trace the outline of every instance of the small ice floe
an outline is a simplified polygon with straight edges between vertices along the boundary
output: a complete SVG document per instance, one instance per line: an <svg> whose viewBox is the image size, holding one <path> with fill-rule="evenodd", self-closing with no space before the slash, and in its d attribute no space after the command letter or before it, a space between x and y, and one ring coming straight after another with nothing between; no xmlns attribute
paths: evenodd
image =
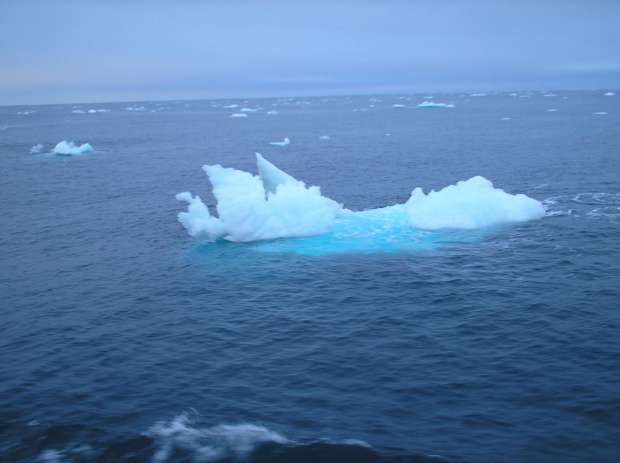
<svg viewBox="0 0 620 463"><path fill-rule="evenodd" d="M224 109L229 109L236 108L239 106L235 104L232 104L230 105L223 106Z"/></svg>
<svg viewBox="0 0 620 463"><path fill-rule="evenodd" d="M472 97L483 97L487 95L488 94L482 93L474 93L469 95Z"/></svg>
<svg viewBox="0 0 620 463"><path fill-rule="evenodd" d="M290 144L290 142L289 138L285 138L282 142L270 142L271 145L284 146L286 146Z"/></svg>
<svg viewBox="0 0 620 463"><path fill-rule="evenodd" d="M23 112L19 112L16 114L21 115L27 115L37 112L35 111L21 111Z"/></svg>
<svg viewBox="0 0 620 463"><path fill-rule="evenodd" d="M83 114L86 112L82 110L73 110L72 113L77 114Z"/></svg>
<svg viewBox="0 0 620 463"><path fill-rule="evenodd" d="M417 108L453 108L454 106L453 104L439 103L435 103L431 101L425 101L417 106L419 107Z"/></svg>
<svg viewBox="0 0 620 463"><path fill-rule="evenodd" d="M546 111L551 112L555 112L558 110L556 109L549 109Z"/></svg>
<svg viewBox="0 0 620 463"><path fill-rule="evenodd" d="M605 96L613 96L616 94L613 92L608 92L603 95Z"/></svg>
<svg viewBox="0 0 620 463"><path fill-rule="evenodd" d="M597 112L593 114L597 115L605 115L608 113L606 112Z"/></svg>
<svg viewBox="0 0 620 463"><path fill-rule="evenodd" d="M42 144L37 144L30 149L30 154L38 154L42 152L43 146Z"/></svg>
<svg viewBox="0 0 620 463"><path fill-rule="evenodd" d="M320 136L319 139L323 140L327 140L331 138L327 135L322 135L324 136Z"/></svg>
<svg viewBox="0 0 620 463"><path fill-rule="evenodd" d="M503 117L502 120L507 121L512 120L512 118L510 117Z"/></svg>
<svg viewBox="0 0 620 463"><path fill-rule="evenodd" d="M245 107L240 110L242 112L257 112L257 110L255 109L249 108L245 108Z"/></svg>
<svg viewBox="0 0 620 463"><path fill-rule="evenodd" d="M545 97L555 97L559 96L556 94L548 93L543 95Z"/></svg>
<svg viewBox="0 0 620 463"><path fill-rule="evenodd" d="M244 113L235 113L229 116L229 117L233 118L237 118L248 117L248 115Z"/></svg>
<svg viewBox="0 0 620 463"><path fill-rule="evenodd" d="M394 103L393 108L401 109L399 108L404 108L405 106L406 105L399 104L395 104Z"/></svg>
<svg viewBox="0 0 620 463"><path fill-rule="evenodd" d="M88 143L83 144L77 147L73 141L69 142L63 140L56 145L53 151L56 154L68 156L85 154L93 151L92 146Z"/></svg>
<svg viewBox="0 0 620 463"><path fill-rule="evenodd" d="M265 114L270 115L274 115L279 114L279 112L274 110L268 112Z"/></svg>
<svg viewBox="0 0 620 463"><path fill-rule="evenodd" d="M143 106L141 107L127 107L126 110L131 111L145 111L146 109L147 108Z"/></svg>

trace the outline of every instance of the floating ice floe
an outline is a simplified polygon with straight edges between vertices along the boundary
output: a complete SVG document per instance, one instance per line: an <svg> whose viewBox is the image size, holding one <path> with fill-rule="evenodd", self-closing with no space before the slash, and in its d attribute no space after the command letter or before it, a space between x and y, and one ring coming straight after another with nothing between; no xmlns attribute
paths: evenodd
<svg viewBox="0 0 620 463"><path fill-rule="evenodd" d="M405 108L405 105L401 104L395 104L394 103L393 108L402 109L400 108Z"/></svg>
<svg viewBox="0 0 620 463"><path fill-rule="evenodd" d="M240 110L242 112L257 112L257 110L255 109L249 108L245 108L245 107Z"/></svg>
<svg viewBox="0 0 620 463"><path fill-rule="evenodd" d="M331 138L327 135L322 135L324 136L320 136L319 139L323 140L327 140Z"/></svg>
<svg viewBox="0 0 620 463"><path fill-rule="evenodd" d="M602 112L597 112L593 114L597 115L605 115L608 113L606 112L600 111Z"/></svg>
<svg viewBox="0 0 620 463"><path fill-rule="evenodd" d="M453 108L454 106L453 104L439 103L435 103L431 101L423 101L425 102L419 104L417 108Z"/></svg>
<svg viewBox="0 0 620 463"><path fill-rule="evenodd" d="M38 144L30 148L30 154L38 154L42 152L43 146L42 144Z"/></svg>
<svg viewBox="0 0 620 463"><path fill-rule="evenodd" d="M545 209L540 202L522 194L512 195L494 187L490 181L478 176L427 194L420 188L414 189L407 203L356 212L349 211L335 201L321 195L320 188L315 186L307 188L304 183L285 173L257 153L258 175L216 165L203 167L213 187L218 216L213 215L199 197L187 192L176 194L177 199L189 203L188 211L179 213L179 220L193 237L213 242L219 240L246 242L279 238L306 237L325 235L323 246L341 247L345 250L360 249L364 240L374 246L405 246L421 237L417 231L433 231L445 229L474 229L495 225L539 219L545 215Z"/></svg>
<svg viewBox="0 0 620 463"><path fill-rule="evenodd" d="M57 144L53 150L54 153L61 155L79 155L88 153L93 151L92 146L88 143L83 144L77 147L74 142L61 141Z"/></svg>
<svg viewBox="0 0 620 463"><path fill-rule="evenodd" d="M274 115L279 114L279 112L275 110L273 110L266 113L269 115Z"/></svg>
<svg viewBox="0 0 620 463"><path fill-rule="evenodd" d="M72 110L72 113L77 114L83 114L86 112L82 110Z"/></svg>
<svg viewBox="0 0 620 463"><path fill-rule="evenodd" d="M543 95L545 97L555 97L559 96L556 94L548 93Z"/></svg>
<svg viewBox="0 0 620 463"><path fill-rule="evenodd" d="M510 117L503 117L502 120L507 121L512 120L512 118Z"/></svg>
<svg viewBox="0 0 620 463"><path fill-rule="evenodd" d="M549 109L546 111L551 112L555 112L558 110L556 109Z"/></svg>
<svg viewBox="0 0 620 463"><path fill-rule="evenodd" d="M235 118L239 118L248 117L248 115L244 113L235 113L231 115L228 117Z"/></svg>
<svg viewBox="0 0 620 463"><path fill-rule="evenodd" d="M613 92L608 92L603 95L605 96L613 96L616 94Z"/></svg>
<svg viewBox="0 0 620 463"><path fill-rule="evenodd" d="M16 113L19 115L27 115L37 112L33 110L34 111L23 111Z"/></svg>
<svg viewBox="0 0 620 463"><path fill-rule="evenodd" d="M472 97L483 97L488 95L484 93L483 93L474 93L469 95Z"/></svg>
<svg viewBox="0 0 620 463"><path fill-rule="evenodd" d="M282 142L270 142L271 145L282 146L286 146L290 144L290 142L289 138L285 138Z"/></svg>

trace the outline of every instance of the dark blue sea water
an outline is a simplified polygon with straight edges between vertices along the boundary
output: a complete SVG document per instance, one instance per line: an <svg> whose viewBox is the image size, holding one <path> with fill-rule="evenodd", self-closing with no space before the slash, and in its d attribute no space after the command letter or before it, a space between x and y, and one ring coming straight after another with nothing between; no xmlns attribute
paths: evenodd
<svg viewBox="0 0 620 463"><path fill-rule="evenodd" d="M227 461L274 462L620 462L620 96L605 96L606 91L434 96L434 101L455 104L454 108L415 108L429 95L97 104L0 108L0 461L55 462ZM480 174L510 194L523 193L544 203L546 217L515 225L429 235L410 249L393 249L384 244L362 243L356 249L307 252L305 239L244 243L194 241L176 218L186 208L174 195L189 190L216 206L202 164L217 164L256 173L255 150L307 185L320 185L323 194L356 211L406 202L413 188L438 189ZM61 140L92 144L94 152L79 157L46 154ZM258 110L241 119L228 117L244 107ZM43 154L29 154L31 146L43 143ZM268 144L289 137L289 147Z"/></svg>

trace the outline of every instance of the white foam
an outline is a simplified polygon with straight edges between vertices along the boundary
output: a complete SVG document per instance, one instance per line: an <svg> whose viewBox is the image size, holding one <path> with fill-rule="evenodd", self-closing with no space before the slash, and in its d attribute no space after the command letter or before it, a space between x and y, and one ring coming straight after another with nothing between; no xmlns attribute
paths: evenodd
<svg viewBox="0 0 620 463"><path fill-rule="evenodd" d="M42 152L43 146L42 144L38 144L30 148L30 154L38 154Z"/></svg>
<svg viewBox="0 0 620 463"><path fill-rule="evenodd" d="M145 434L155 440L158 449L152 459L154 463L166 462L170 461L176 449L190 453L194 461L205 462L220 461L226 459L242 460L247 458L257 446L263 443L270 442L286 445L289 441L285 437L264 427L250 424L228 425L219 425L208 428L197 428L192 426L186 413L168 422L159 422L148 430Z"/></svg>
<svg viewBox="0 0 620 463"><path fill-rule="evenodd" d="M228 117L235 118L239 118L248 117L248 115L244 113L236 113L231 115Z"/></svg>
<svg viewBox="0 0 620 463"><path fill-rule="evenodd" d="M290 144L290 142L289 138L285 138L282 142L270 142L271 145L284 146L286 146Z"/></svg>
<svg viewBox="0 0 620 463"><path fill-rule="evenodd" d="M189 204L188 211L179 213L179 220L193 237L213 242L221 239L242 242L291 237L306 237L335 232L353 235L375 236L389 230L395 230L401 236L408 236L407 229L436 230L449 228L472 229L504 223L519 222L543 218L546 210L540 202L521 194L512 195L493 187L492 183L480 176L445 188L438 192L432 191L426 196L420 188L416 188L406 203L358 212L348 211L341 205L321 195L319 187L306 188L305 184L279 169L256 153L259 176L218 165L203 167L212 184L219 217L212 216L200 198L188 192L178 194L176 198Z"/></svg>
<svg viewBox="0 0 620 463"><path fill-rule="evenodd" d="M92 146L88 143L83 144L77 147L74 142L61 141L57 144L53 150L54 153L62 155L79 155L88 153L93 151Z"/></svg>

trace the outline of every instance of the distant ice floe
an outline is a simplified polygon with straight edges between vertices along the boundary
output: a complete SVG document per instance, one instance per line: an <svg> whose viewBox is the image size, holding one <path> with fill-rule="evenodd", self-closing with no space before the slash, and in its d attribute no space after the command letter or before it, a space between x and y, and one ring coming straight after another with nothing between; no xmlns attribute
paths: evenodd
<svg viewBox="0 0 620 463"><path fill-rule="evenodd" d="M488 95L484 93L483 93L474 93L469 95L472 97L483 97Z"/></svg>
<svg viewBox="0 0 620 463"><path fill-rule="evenodd" d="M83 144L77 147L74 142L61 141L57 144L53 150L54 153L61 155L68 155L66 156L75 155L79 155L89 153L93 151L92 146L88 143Z"/></svg>
<svg viewBox="0 0 620 463"><path fill-rule="evenodd" d="M613 92L608 92L603 95L605 96L613 96L616 94Z"/></svg>
<svg viewBox="0 0 620 463"><path fill-rule="evenodd" d="M408 201L402 204L356 212L345 209L343 205L321 195L320 188L315 186L310 187L279 169L257 153L258 175L216 165L203 167L209 178L217 204L217 216L212 215L200 198L187 192L177 194L176 198L189 204L187 212L179 213L178 218L190 235L198 239L214 242L220 240L243 242L298 237L317 237L318 245L338 252L376 247L401 245L405 247L420 239L420 233L448 229L470 230L502 224L522 222L541 218L546 214L542 203L522 194L512 195L494 187L490 181L480 176L425 194L421 188L414 189Z"/></svg>
<svg viewBox="0 0 620 463"><path fill-rule="evenodd" d="M233 104L229 105L223 106L224 109L229 109L236 108L239 106L236 104Z"/></svg>
<svg viewBox="0 0 620 463"><path fill-rule="evenodd" d="M596 115L605 115L609 113L605 112L602 111L600 112L593 113Z"/></svg>
<svg viewBox="0 0 620 463"><path fill-rule="evenodd" d="M248 117L248 115L244 113L235 113L231 115L228 117L235 118L239 118Z"/></svg>
<svg viewBox="0 0 620 463"><path fill-rule="evenodd" d="M507 121L512 120L512 118L510 117L503 117L502 120Z"/></svg>
<svg viewBox="0 0 620 463"><path fill-rule="evenodd" d="M291 143L289 138L285 138L282 142L270 142L271 145L282 146L286 146L290 144Z"/></svg>
<svg viewBox="0 0 620 463"><path fill-rule="evenodd" d="M402 109L400 108L405 108L405 105L401 104L395 104L394 103L393 108Z"/></svg>
<svg viewBox="0 0 620 463"><path fill-rule="evenodd" d="M16 114L20 115L27 115L35 113L37 111L31 110L33 111L21 111Z"/></svg>
<svg viewBox="0 0 620 463"><path fill-rule="evenodd" d="M418 108L454 108L453 104L440 103L436 103L431 101L425 101L422 103L418 104Z"/></svg>
<svg viewBox="0 0 620 463"><path fill-rule="evenodd" d="M72 110L72 113L77 114L83 114L86 112L82 110Z"/></svg>
<svg viewBox="0 0 620 463"><path fill-rule="evenodd" d="M138 107L131 106L129 107L124 108L129 111L145 111L146 109L147 108L143 106L139 107Z"/></svg>
<svg viewBox="0 0 620 463"><path fill-rule="evenodd" d="M44 144L38 144L30 148L30 154L40 154L44 146L42 145Z"/></svg>
<svg viewBox="0 0 620 463"><path fill-rule="evenodd" d="M559 96L557 94L547 93L542 96L544 97L555 97Z"/></svg>
<svg viewBox="0 0 620 463"><path fill-rule="evenodd" d="M551 112L555 112L558 110L556 109L549 109L546 111Z"/></svg>
<svg viewBox="0 0 620 463"><path fill-rule="evenodd" d="M248 108L245 107L240 110L242 112L257 112L257 110L256 109Z"/></svg>
<svg viewBox="0 0 620 463"><path fill-rule="evenodd" d="M271 115L275 115L279 114L279 112L275 110L271 110L273 111L269 111L265 114Z"/></svg>
<svg viewBox="0 0 620 463"><path fill-rule="evenodd" d="M327 135L322 135L324 136L320 136L319 139L323 140L327 140L331 138Z"/></svg>

